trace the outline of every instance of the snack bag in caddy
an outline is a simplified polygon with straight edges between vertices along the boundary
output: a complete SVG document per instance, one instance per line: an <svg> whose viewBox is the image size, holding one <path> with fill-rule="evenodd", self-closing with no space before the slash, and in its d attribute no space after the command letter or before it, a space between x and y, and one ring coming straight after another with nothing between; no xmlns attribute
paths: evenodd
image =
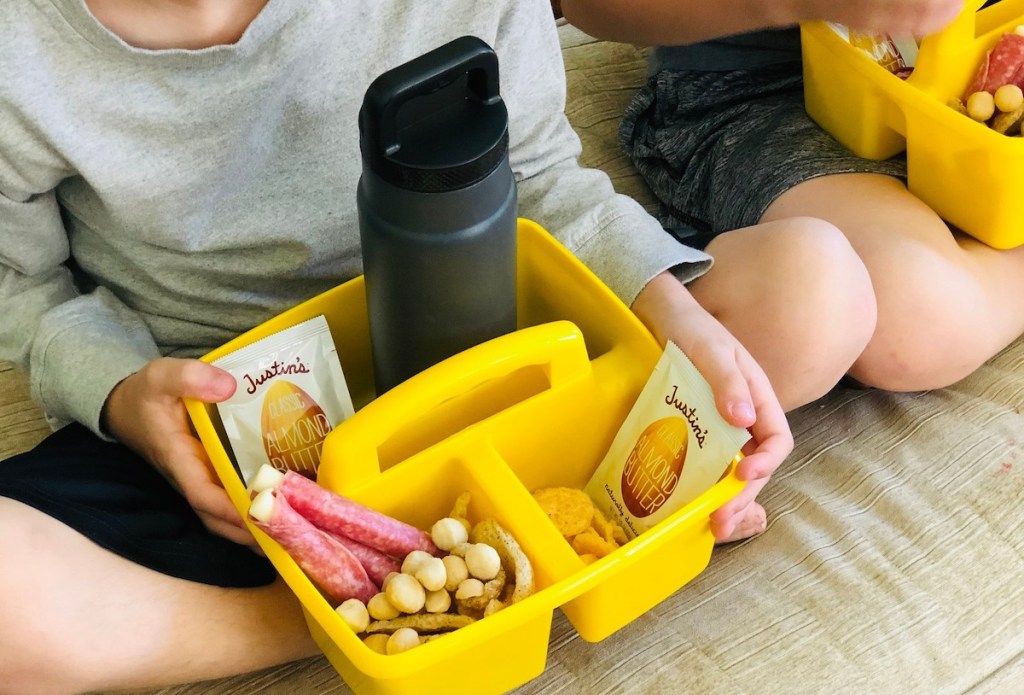
<svg viewBox="0 0 1024 695"><path fill-rule="evenodd" d="M293 470L314 478L319 464L324 438L339 423L353 414L354 408L332 337L325 316L319 315L248 345L213 362L236 377L237 389L233 396L217 406L243 481L247 484L264 463L282 471Z"/></svg>
<svg viewBox="0 0 1024 695"><path fill-rule="evenodd" d="M695 499L715 484L750 436L746 430L730 425L718 413L710 387L683 352L674 343L668 343L652 374L585 489L599 509L619 524L630 538L634 538Z"/></svg>

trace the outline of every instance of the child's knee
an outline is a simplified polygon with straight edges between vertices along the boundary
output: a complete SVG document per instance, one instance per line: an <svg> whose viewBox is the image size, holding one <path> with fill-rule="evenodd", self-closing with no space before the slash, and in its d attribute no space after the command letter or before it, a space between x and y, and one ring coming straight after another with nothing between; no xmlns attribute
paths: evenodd
<svg viewBox="0 0 1024 695"><path fill-rule="evenodd" d="M808 402L825 394L841 379L860 356L871 339L876 327L877 307L871 280L866 267L841 231L829 223L816 219L798 218L791 220L786 234L786 248L782 250L788 260L780 260L782 271L787 276L793 305L787 314L792 325L787 349L788 371L797 384L803 385L792 397L792 406Z"/></svg>
<svg viewBox="0 0 1024 695"><path fill-rule="evenodd" d="M865 351L850 370L851 376L864 384L891 391L919 391L945 387L969 375L1001 347L993 331L990 308L979 294L976 280L937 254L906 254L889 265L872 271L878 276L879 300L879 317L876 331Z"/></svg>
<svg viewBox="0 0 1024 695"><path fill-rule="evenodd" d="M862 352L874 333L877 311L870 277L863 263L840 230L821 219L797 217L768 223L729 234L708 251L730 265L715 279L717 291L729 299L717 305L723 309L718 315L725 325L736 334L767 373L784 407L793 408L822 396L838 382Z"/></svg>
<svg viewBox="0 0 1024 695"><path fill-rule="evenodd" d="M843 233L832 224L813 218L791 218L779 232L772 258L764 261L775 266L775 285L785 288L779 299L789 304L783 311L792 325L793 335L806 342L806 350L820 360L833 356L844 370L857 358L874 333L877 316L875 296L867 269Z"/></svg>

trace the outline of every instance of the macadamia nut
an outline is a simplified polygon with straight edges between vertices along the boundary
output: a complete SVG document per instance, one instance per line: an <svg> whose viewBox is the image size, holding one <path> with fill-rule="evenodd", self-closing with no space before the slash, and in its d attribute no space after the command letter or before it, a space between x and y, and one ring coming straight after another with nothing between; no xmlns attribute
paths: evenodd
<svg viewBox="0 0 1024 695"><path fill-rule="evenodd" d="M401 653L419 645L420 641L418 633L412 628L404 627L397 630L388 638L386 646L386 653L390 655Z"/></svg>
<svg viewBox="0 0 1024 695"><path fill-rule="evenodd" d="M439 520L432 526L431 533L432 540L438 548L445 551L449 551L455 546L468 540L468 533L462 522L453 518L447 517Z"/></svg>
<svg viewBox="0 0 1024 695"><path fill-rule="evenodd" d="M387 654L386 648L390 636L383 633L375 633L365 637L363 641L371 650L381 654Z"/></svg>
<svg viewBox="0 0 1024 695"><path fill-rule="evenodd" d="M977 121L986 121L991 118L995 111L995 105L993 95L986 91L980 91L970 94L966 103L966 109L969 117Z"/></svg>
<svg viewBox="0 0 1024 695"><path fill-rule="evenodd" d="M459 543L454 546L449 550L450 554L460 557L464 558L472 544L468 542Z"/></svg>
<svg viewBox="0 0 1024 695"><path fill-rule="evenodd" d="M451 597L448 591L443 588L442 589L427 592L424 607L427 613L444 613L448 611L451 606Z"/></svg>
<svg viewBox="0 0 1024 695"><path fill-rule="evenodd" d="M400 611L390 602L385 593L381 592L374 595L368 602L366 607L370 616L375 620L388 620L396 618L400 615Z"/></svg>
<svg viewBox="0 0 1024 695"><path fill-rule="evenodd" d="M447 571L444 563L441 558L432 557L422 562L418 566L414 574L415 577L427 591L435 591L444 588L447 578Z"/></svg>
<svg viewBox="0 0 1024 695"><path fill-rule="evenodd" d="M447 591L452 592L456 590L461 582L469 577L469 573L464 558L454 555L449 555L441 559L446 569L446 582L444 587Z"/></svg>
<svg viewBox="0 0 1024 695"><path fill-rule="evenodd" d="M406 573L395 577L389 582L385 592L388 601L401 612L408 613L415 613L423 608L425 600L425 591L423 585L414 577Z"/></svg>
<svg viewBox="0 0 1024 695"><path fill-rule="evenodd" d="M484 588L483 584L479 579L473 578L469 578L460 583L455 594L455 599L467 599L482 596L484 592Z"/></svg>
<svg viewBox="0 0 1024 695"><path fill-rule="evenodd" d="M485 581L492 579L496 576L501 567L500 557L495 549L489 545L482 543L472 544L466 554L465 561L470 575Z"/></svg>
<svg viewBox="0 0 1024 695"><path fill-rule="evenodd" d="M346 624L356 633L360 633L365 631L370 621L370 616L366 606L359 600L355 598L350 598L337 607L336 611Z"/></svg>
<svg viewBox="0 0 1024 695"><path fill-rule="evenodd" d="M434 557L431 554L421 550L414 550L407 555L403 561L401 568L401 572L406 574L413 575L420 564Z"/></svg>
<svg viewBox="0 0 1024 695"><path fill-rule="evenodd" d="M1019 86L1012 84L1005 84L995 90L994 97L994 103L996 108L1003 112L1014 112L1024 104L1024 93Z"/></svg>

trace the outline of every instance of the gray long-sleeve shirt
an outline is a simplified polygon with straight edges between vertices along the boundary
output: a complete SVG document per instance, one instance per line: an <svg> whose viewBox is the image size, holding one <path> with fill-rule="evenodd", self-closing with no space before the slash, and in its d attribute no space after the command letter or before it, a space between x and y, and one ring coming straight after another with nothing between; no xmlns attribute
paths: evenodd
<svg viewBox="0 0 1024 695"><path fill-rule="evenodd" d="M519 213L546 226L628 303L657 272L673 267L684 280L702 272L710 262L708 256L678 244L633 200L615 194L605 174L578 167L579 142L564 117L564 70L548 0L433 0L429 2L270 0L236 44L199 50L146 50L130 47L97 22L81 0L4 0L0 5L0 359L11 360L29 372L34 394L55 425L76 419L99 433L100 410L112 387L158 355L197 356L274 315L362 272L354 194L360 170L357 113L366 87L376 75L460 35L473 34L493 45L500 59L501 90L510 114L511 163L519 185Z"/></svg>

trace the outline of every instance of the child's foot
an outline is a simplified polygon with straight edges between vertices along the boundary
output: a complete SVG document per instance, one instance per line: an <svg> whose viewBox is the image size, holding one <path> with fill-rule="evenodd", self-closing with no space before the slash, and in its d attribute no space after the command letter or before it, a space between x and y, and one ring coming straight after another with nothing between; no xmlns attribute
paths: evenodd
<svg viewBox="0 0 1024 695"><path fill-rule="evenodd" d="M738 516L730 520L736 522L732 530L723 537L715 539L717 545L743 540L762 533L767 527L766 513L763 507L756 502L751 502Z"/></svg>

